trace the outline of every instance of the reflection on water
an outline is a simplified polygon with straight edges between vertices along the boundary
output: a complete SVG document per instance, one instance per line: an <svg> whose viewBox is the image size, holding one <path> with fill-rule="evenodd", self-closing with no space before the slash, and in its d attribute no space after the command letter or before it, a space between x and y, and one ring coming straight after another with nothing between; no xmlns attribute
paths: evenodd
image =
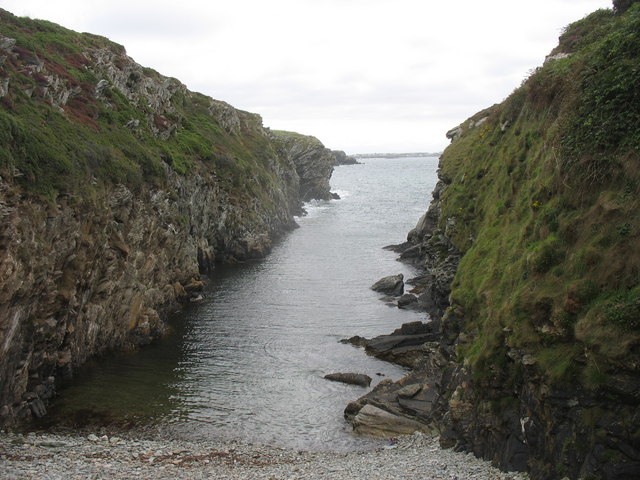
<svg viewBox="0 0 640 480"><path fill-rule="evenodd" d="M366 165L340 166L334 173L332 185L343 197L341 201L315 202L307 207L309 214L298 221L302 227L285 236L266 259L257 262L217 268L208 281L204 302L190 306L172 319L174 334L136 354L121 355L94 361L72 385L60 393L55 419L71 417L88 409L107 414L110 418L158 423L169 435L194 439L227 438L299 448L343 450L368 447L373 441L352 435L341 414L346 404L369 390L322 379L326 373L353 372L369 374L375 383L385 378L399 379L404 373L402 368L371 358L355 347L339 343L339 339L357 335L369 337L390 332L405 322L426 319L426 315L389 307L368 287L381 276L403 272L407 278L414 274L411 268L395 261L395 254L381 249L383 245L401 242L427 206L435 181L436 158L369 160Z"/></svg>

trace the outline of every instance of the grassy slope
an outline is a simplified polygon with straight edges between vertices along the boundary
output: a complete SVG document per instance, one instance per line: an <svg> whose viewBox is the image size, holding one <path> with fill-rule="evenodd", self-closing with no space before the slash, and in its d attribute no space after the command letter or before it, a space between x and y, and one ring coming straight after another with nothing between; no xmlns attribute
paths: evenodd
<svg viewBox="0 0 640 480"><path fill-rule="evenodd" d="M461 356L473 366L477 381L490 372L490 366L515 365L505 361L507 350L518 350L534 356L541 371L550 381L562 381L570 376L593 388L607 381L607 373L637 359L640 340L640 57L640 4L636 4L622 16L602 9L566 28L554 53L570 53L569 57L550 60L537 70L504 102L476 115L475 120L488 117L480 126L469 129L443 153L440 175L450 183L443 196L442 226L464 255L452 287L452 308L463 309L473 341L461 348Z"/></svg>
<svg viewBox="0 0 640 480"><path fill-rule="evenodd" d="M132 188L164 184L165 174L162 161L179 173L185 174L194 169L202 168L214 171L223 188L235 196L263 196L261 190L270 186L273 179L269 162L278 161L273 145L263 133L259 116L237 111L242 120L240 134L229 134L209 110L213 99L178 88L170 100L170 113L157 112L147 105L127 99L120 90L111 85L103 91L104 97L96 96L96 87L103 77L91 63L88 51L105 48L125 59L124 48L102 37L74 32L49 22L16 17L0 9L0 36L17 39L16 46L0 65L0 78L9 78L9 94L0 99L0 173L5 179L17 174L16 181L33 194L50 198L61 192L90 193L102 184L123 183ZM61 112L44 95L49 82L43 73L54 74L61 78L66 88L75 90ZM164 141L152 127L162 129L165 124L177 125L176 130ZM162 77L152 69L143 69L144 76L154 80ZM29 66L41 61L45 71L39 72ZM140 122L138 128L130 128L125 125L132 120Z"/></svg>

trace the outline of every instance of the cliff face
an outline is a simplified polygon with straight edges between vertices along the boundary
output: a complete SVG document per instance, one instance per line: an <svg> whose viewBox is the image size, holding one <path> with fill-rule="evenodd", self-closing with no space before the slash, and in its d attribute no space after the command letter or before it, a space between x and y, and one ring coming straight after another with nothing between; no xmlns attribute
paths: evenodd
<svg viewBox="0 0 640 480"><path fill-rule="evenodd" d="M416 383L431 395L424 403L392 400L395 411L438 427L443 445L471 451L507 469L527 469L535 479L580 478L632 479L640 473L640 283L639 235L640 213L640 98L637 91L640 79L640 5L636 3L625 11L601 10L568 27L548 59L504 102L479 113L448 133L453 142L441 156L438 182L431 207L410 235L401 255L422 265L426 271L417 284L432 298L429 309L440 336L438 344L425 344L422 362L402 384ZM440 365L436 376L432 364Z"/></svg>
<svg viewBox="0 0 640 480"><path fill-rule="evenodd" d="M49 22L20 19L0 9L0 295L0 424L5 425L46 413L46 400L53 395L56 378L69 377L88 357L113 349L132 348L151 341L166 331L163 314L197 295L202 286L198 274L212 270L215 260L242 260L264 256L277 236L295 225L293 215L301 213L301 202L316 192L300 191L311 175L315 184L328 184L331 169L296 171L295 158L282 152L281 143L262 125L259 115L239 111L227 104L190 91L178 81L137 65L120 46L100 37L72 32Z"/></svg>
<svg viewBox="0 0 640 480"><path fill-rule="evenodd" d="M344 151L336 150L332 150L332 153L336 160L335 164L338 166L341 165L354 165L359 163L355 157L347 155Z"/></svg>
<svg viewBox="0 0 640 480"><path fill-rule="evenodd" d="M300 185L301 198L305 201L314 199L321 200L329 200L336 197L330 193L329 181L337 158L332 151L326 148L317 138L284 131L275 131L274 133L280 145L282 154L294 163L298 174L301 180Z"/></svg>

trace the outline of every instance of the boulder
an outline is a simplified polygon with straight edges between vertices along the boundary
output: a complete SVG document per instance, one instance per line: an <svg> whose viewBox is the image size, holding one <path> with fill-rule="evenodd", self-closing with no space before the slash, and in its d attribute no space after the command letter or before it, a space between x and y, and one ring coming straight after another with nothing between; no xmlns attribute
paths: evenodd
<svg viewBox="0 0 640 480"><path fill-rule="evenodd" d="M397 391L398 397L403 398L411 398L416 396L422 389L422 385L417 383L415 384L408 385Z"/></svg>
<svg viewBox="0 0 640 480"><path fill-rule="evenodd" d="M39 397L29 401L29 406L33 415L37 418L42 418L47 412L46 407L43 401Z"/></svg>
<svg viewBox="0 0 640 480"><path fill-rule="evenodd" d="M401 435L412 434L418 431L425 432L430 432L431 430L428 425L422 423L404 416L394 414L367 403L358 413L353 421L354 432L359 434L385 438L389 438Z"/></svg>
<svg viewBox="0 0 640 480"><path fill-rule="evenodd" d="M353 373L334 373L332 374L328 374L324 376L325 379L364 387L368 387L372 380L368 375Z"/></svg>
<svg viewBox="0 0 640 480"><path fill-rule="evenodd" d="M417 306L418 302L418 297L410 293L406 293L401 296L398 300L397 304L399 308L411 308Z"/></svg>
<svg viewBox="0 0 640 480"><path fill-rule="evenodd" d="M401 296L404 292L404 280L403 274L399 274L385 277L379 280L371 286L372 290L383 293L387 295L396 296Z"/></svg>
<svg viewBox="0 0 640 480"><path fill-rule="evenodd" d="M187 293L192 294L195 292L200 292L203 290L204 286L204 282L203 282L192 277L189 282L185 285L184 284L184 289Z"/></svg>

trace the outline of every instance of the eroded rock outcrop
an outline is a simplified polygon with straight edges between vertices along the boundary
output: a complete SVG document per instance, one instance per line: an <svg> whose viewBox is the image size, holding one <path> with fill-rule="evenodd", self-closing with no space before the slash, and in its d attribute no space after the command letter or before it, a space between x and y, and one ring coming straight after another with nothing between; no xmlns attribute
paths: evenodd
<svg viewBox="0 0 640 480"><path fill-rule="evenodd" d="M335 165L355 165L360 164L355 157L347 155L344 151L336 150L332 150L332 153L336 161Z"/></svg>
<svg viewBox="0 0 640 480"><path fill-rule="evenodd" d="M200 298L203 282L200 275L213 271L215 261L242 261L265 256L276 238L295 226L294 215L301 214L302 201L327 186L332 169L317 161L303 167L316 191L301 180L291 156L282 153L281 146L263 126L259 116L191 91L178 81L136 64L122 47L97 36L73 32L47 22L18 18L0 9L0 214L0 426L8 425L44 415L58 379L69 378L89 357L116 349L131 349L151 342L167 331L164 316L183 302Z"/></svg>
<svg viewBox="0 0 640 480"><path fill-rule="evenodd" d="M400 381L384 380L368 393L348 405L344 412L345 418L351 422L356 432L387 437L396 434L423 431L433 432L438 430L440 423L440 411L436 404L441 399L438 385L442 376L442 371L449 363L440 350L438 329L436 323L427 323L415 322L404 325L392 334L380 336L370 340L355 338L348 342L364 346L367 354L411 368L411 372Z"/></svg>
<svg viewBox="0 0 640 480"><path fill-rule="evenodd" d="M296 170L300 180L300 193L303 201L318 200L329 200L338 198L336 194L331 194L329 180L337 160L332 151L328 149L316 138L291 132L279 131L273 131L275 138L280 142L283 155L288 158L296 166Z"/></svg>

